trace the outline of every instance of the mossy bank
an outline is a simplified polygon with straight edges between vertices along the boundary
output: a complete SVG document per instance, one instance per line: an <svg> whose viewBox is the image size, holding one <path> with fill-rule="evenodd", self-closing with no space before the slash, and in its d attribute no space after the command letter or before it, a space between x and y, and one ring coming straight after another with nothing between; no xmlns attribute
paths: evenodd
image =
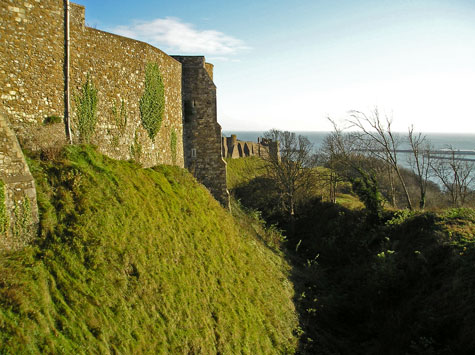
<svg viewBox="0 0 475 355"><path fill-rule="evenodd" d="M55 162L30 161L30 168L36 180L40 213L39 237L36 244L16 252L4 253L0 259L0 353L223 353L291 353L295 351L297 319L292 301L293 289L288 279L289 268L280 254L257 238L255 230L239 223L212 198L210 194L183 169L167 166L141 170L135 163L111 160L97 153L92 147L68 147Z"/></svg>

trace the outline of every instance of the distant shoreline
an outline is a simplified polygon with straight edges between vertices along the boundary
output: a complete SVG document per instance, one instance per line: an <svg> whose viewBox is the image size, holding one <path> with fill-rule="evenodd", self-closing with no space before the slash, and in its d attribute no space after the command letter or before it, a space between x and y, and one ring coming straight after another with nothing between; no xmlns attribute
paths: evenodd
<svg viewBox="0 0 475 355"><path fill-rule="evenodd" d="M461 132L454 132L450 133L444 132L419 132L426 135L464 135L471 136L475 137L475 132L471 133ZM222 135L227 134L246 133L263 133L268 131L270 130L222 130ZM333 131L291 131L298 134L311 133L330 133ZM404 135L408 133L405 131L396 131L395 133Z"/></svg>
<svg viewBox="0 0 475 355"><path fill-rule="evenodd" d="M452 146L455 150L470 151L475 150L475 133L423 133L431 143L435 150L442 150ZM253 141L257 142L257 138L262 136L265 131L243 131L223 130L221 135L229 137L232 134L236 134L237 139L244 141ZM295 131L295 133L305 136L313 143L315 148L318 149L325 138L332 131ZM407 136L407 132L395 132L403 138ZM407 149L404 143L401 143L400 149Z"/></svg>

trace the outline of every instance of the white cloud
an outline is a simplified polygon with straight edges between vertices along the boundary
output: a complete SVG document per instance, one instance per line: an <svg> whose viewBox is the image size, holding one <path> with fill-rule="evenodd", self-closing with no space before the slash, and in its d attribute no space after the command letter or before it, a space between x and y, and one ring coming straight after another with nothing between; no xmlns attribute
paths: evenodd
<svg viewBox="0 0 475 355"><path fill-rule="evenodd" d="M156 46L174 54L196 54L222 56L227 56L235 54L240 51L248 48L243 41L215 30L198 30L191 24L183 22L177 18L168 17L166 18L160 18L150 21L138 21L130 25L123 25L110 29L110 31L127 37L138 39Z"/></svg>

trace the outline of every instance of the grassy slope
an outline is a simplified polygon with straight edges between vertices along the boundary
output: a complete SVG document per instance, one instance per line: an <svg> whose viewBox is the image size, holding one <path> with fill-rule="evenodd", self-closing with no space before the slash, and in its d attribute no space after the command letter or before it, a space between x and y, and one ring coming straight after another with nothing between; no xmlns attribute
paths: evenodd
<svg viewBox="0 0 475 355"><path fill-rule="evenodd" d="M184 170L167 166L141 170L134 163L113 161L100 155L90 148L69 147L61 161L50 163L31 161L31 169L37 181L39 206L41 211L40 240L37 246L0 256L0 353L228 353L273 353L292 352L296 342L293 332L297 322L292 301L293 289L287 277L288 267L281 257L257 239L251 229L240 225Z"/></svg>

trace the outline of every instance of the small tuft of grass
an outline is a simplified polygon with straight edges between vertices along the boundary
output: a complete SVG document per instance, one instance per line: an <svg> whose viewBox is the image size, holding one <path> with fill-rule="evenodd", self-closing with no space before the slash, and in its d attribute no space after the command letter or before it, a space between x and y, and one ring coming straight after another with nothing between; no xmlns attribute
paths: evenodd
<svg viewBox="0 0 475 355"><path fill-rule="evenodd" d="M52 115L54 116L48 116L44 119L43 124L45 125L49 125L61 123L63 122L63 118L62 118L58 116Z"/></svg>

